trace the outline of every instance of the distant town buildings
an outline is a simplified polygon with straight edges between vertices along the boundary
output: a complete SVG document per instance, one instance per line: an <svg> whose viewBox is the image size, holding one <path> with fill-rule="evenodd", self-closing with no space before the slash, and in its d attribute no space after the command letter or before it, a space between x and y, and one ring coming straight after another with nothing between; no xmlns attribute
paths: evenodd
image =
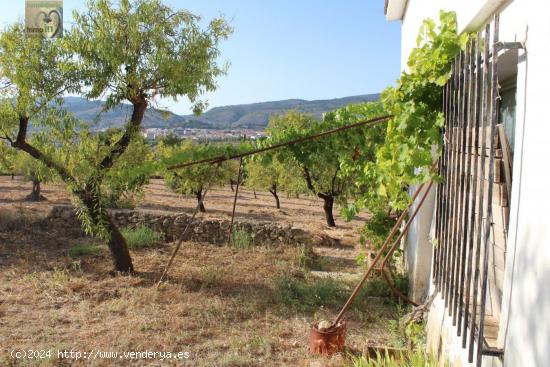
<svg viewBox="0 0 550 367"><path fill-rule="evenodd" d="M167 135L172 134L182 139L203 140L210 140L214 141L225 140L249 139L253 140L265 137L265 132L248 129L230 129L226 130L187 128L181 127L176 128L142 128L141 131L142 136L148 140L152 141L161 139Z"/></svg>

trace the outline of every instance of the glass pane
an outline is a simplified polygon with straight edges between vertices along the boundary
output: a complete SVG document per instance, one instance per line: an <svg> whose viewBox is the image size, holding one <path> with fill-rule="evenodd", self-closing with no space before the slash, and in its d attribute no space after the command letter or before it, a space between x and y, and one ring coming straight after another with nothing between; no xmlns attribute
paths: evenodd
<svg viewBox="0 0 550 367"><path fill-rule="evenodd" d="M513 156L514 149L515 131L516 100L516 87L514 87L505 89L500 91L501 98L500 105L500 122L503 123L506 135L508 139L512 155Z"/></svg>

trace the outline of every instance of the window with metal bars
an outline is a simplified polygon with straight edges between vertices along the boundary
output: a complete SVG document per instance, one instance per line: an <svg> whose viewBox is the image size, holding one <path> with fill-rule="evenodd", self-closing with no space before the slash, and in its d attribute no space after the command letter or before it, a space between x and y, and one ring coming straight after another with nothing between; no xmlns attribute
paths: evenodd
<svg viewBox="0 0 550 367"><path fill-rule="evenodd" d="M501 111L498 78L498 55L504 48L520 47L514 43L503 43L498 40L498 15L492 23L492 32L489 24L469 41L465 50L455 58L452 68L452 76L443 90L443 110L445 121L442 137L442 153L439 163L439 171L443 181L437 188L434 263L432 276L436 286L445 301L445 305L464 347L468 349L469 363L475 362L479 367L483 355L499 356L504 352L497 342L498 326L506 248L507 217L511 184L512 151L509 142L511 123L509 116L506 127L498 121L506 113L510 116L511 102L509 97L506 102L507 111Z"/></svg>

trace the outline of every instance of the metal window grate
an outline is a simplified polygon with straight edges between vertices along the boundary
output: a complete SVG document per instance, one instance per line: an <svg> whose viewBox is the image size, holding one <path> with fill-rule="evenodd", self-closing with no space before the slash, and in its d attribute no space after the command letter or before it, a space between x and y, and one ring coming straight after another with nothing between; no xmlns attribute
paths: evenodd
<svg viewBox="0 0 550 367"><path fill-rule="evenodd" d="M492 35L489 24L468 42L466 49L457 56L452 67L452 76L443 91L443 111L445 122L439 171L444 182L437 187L436 215L435 225L437 245L434 251L433 278L438 291L442 293L448 313L457 329L457 336L462 337L462 346L468 349L469 362L473 363L475 354L476 364L480 367L482 355L500 355L502 351L489 345L485 337L486 317L489 252L492 217L492 202L494 178L494 161L496 145L498 106L497 58L498 48L498 16L494 18ZM474 350L475 340L479 348Z"/></svg>

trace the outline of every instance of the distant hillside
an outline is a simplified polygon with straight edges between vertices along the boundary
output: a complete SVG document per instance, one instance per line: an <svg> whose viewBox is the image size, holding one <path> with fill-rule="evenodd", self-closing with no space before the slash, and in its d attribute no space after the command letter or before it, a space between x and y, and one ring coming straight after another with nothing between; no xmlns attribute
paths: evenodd
<svg viewBox="0 0 550 367"><path fill-rule="evenodd" d="M171 128L183 126L193 128L227 129L234 128L247 128L261 130L266 127L270 116L284 113L289 110L294 109L319 116L323 113L353 103L358 103L379 100L379 93L326 100L317 100L311 101L296 99L218 107L213 108L207 111L200 116L188 115L181 116L168 112L161 111L151 108L147 110L142 126L147 127ZM95 122L94 129L121 126L131 116L131 105L122 105L112 110L100 114L103 105L102 101L90 101L77 97L66 97L64 101L65 107L79 118L91 122Z"/></svg>
<svg viewBox="0 0 550 367"><path fill-rule="evenodd" d="M211 109L195 119L206 123L213 126L224 128L248 128L260 130L266 127L270 116L283 113L289 110L294 109L304 112L310 113L320 117L322 113L353 103L356 103L379 100L379 94L371 94L327 100L317 100L311 101L296 99L229 106L217 107ZM185 118L192 118L190 115Z"/></svg>
<svg viewBox="0 0 550 367"><path fill-rule="evenodd" d="M91 123L94 129L101 129L111 127L118 127L124 125L126 121L130 118L132 111L131 105L127 104L122 104L111 110L102 113L103 101L90 101L86 99L78 97L64 97L64 106L78 118ZM184 119L183 117L169 112L165 112L150 108L146 112L142 126L145 127L161 127L180 126Z"/></svg>

